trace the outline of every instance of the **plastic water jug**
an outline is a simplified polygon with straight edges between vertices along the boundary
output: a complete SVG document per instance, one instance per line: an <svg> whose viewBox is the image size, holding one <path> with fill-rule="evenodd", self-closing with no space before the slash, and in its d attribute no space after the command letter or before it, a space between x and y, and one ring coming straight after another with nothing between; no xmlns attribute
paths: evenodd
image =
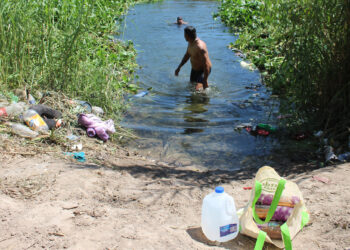
<svg viewBox="0 0 350 250"><path fill-rule="evenodd" d="M210 193L204 198L202 206L202 211L201 224L203 232L208 239L212 241L225 242L233 239L237 236L239 229L239 220L237 214L235 205L234 200L231 196L224 192L224 187L216 187L215 192Z"/></svg>

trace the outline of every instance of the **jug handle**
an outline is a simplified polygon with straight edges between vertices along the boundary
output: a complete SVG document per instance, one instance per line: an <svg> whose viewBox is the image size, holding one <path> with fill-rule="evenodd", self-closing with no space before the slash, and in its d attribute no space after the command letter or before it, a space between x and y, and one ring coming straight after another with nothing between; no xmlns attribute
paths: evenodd
<svg viewBox="0 0 350 250"><path fill-rule="evenodd" d="M226 200L226 213L230 215L234 215L235 208L233 204L234 204L234 201L232 197L228 197L230 198Z"/></svg>

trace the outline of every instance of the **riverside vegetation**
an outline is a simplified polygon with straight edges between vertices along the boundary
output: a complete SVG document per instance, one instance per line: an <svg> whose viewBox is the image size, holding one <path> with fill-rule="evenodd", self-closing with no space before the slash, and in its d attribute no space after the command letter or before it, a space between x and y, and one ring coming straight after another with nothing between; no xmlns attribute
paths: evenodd
<svg viewBox="0 0 350 250"><path fill-rule="evenodd" d="M118 31L121 21L129 6L133 4L138 0L37 0L30 1L24 0L1 0L0 8L0 91L5 94L16 88L30 89L33 94L35 90L46 91L55 91L63 93L72 98L80 98L102 107L112 117L116 120L120 119L124 107L123 96L127 91L136 91L136 86L130 83L133 78L133 74L136 67L135 58L136 54L132 42L123 42L113 38Z"/></svg>
<svg viewBox="0 0 350 250"><path fill-rule="evenodd" d="M263 73L265 83L272 88L273 92L281 97L280 112L293 116L285 120L285 125L293 129L299 129L312 131L323 130L334 146L344 145L348 142L350 133L350 43L350 2L346 0L263 0L221 0L221 4L215 16L220 16L221 20L235 32L239 32L239 38L232 46L246 52L247 56Z"/></svg>

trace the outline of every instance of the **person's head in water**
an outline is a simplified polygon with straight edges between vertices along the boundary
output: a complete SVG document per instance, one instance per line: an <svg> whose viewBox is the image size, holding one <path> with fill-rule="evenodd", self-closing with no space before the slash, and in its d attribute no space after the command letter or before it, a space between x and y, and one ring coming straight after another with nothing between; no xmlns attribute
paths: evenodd
<svg viewBox="0 0 350 250"><path fill-rule="evenodd" d="M196 30L193 26L189 26L184 29L184 34L186 41L194 41L197 37Z"/></svg>
<svg viewBox="0 0 350 250"><path fill-rule="evenodd" d="M187 24L187 22L184 22L184 21L180 15L179 17L178 15L176 24L181 25L183 24Z"/></svg>

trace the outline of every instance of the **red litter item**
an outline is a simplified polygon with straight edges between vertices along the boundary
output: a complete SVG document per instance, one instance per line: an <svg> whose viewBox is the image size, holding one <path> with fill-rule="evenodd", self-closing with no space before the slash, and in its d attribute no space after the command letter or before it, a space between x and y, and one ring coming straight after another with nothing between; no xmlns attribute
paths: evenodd
<svg viewBox="0 0 350 250"><path fill-rule="evenodd" d="M3 116L7 116L6 108L4 107L2 108L0 108L0 117Z"/></svg>
<svg viewBox="0 0 350 250"><path fill-rule="evenodd" d="M252 187L243 187L244 190L252 190Z"/></svg>
<svg viewBox="0 0 350 250"><path fill-rule="evenodd" d="M298 140L302 140L307 138L307 135L303 133L301 134L299 134L295 136L295 139Z"/></svg>
<svg viewBox="0 0 350 250"><path fill-rule="evenodd" d="M330 179L326 177L318 176L314 175L316 176L313 176L313 179L327 184L330 183Z"/></svg>
<svg viewBox="0 0 350 250"><path fill-rule="evenodd" d="M269 134L269 132L263 129L258 129L257 132L259 135L268 136Z"/></svg>

